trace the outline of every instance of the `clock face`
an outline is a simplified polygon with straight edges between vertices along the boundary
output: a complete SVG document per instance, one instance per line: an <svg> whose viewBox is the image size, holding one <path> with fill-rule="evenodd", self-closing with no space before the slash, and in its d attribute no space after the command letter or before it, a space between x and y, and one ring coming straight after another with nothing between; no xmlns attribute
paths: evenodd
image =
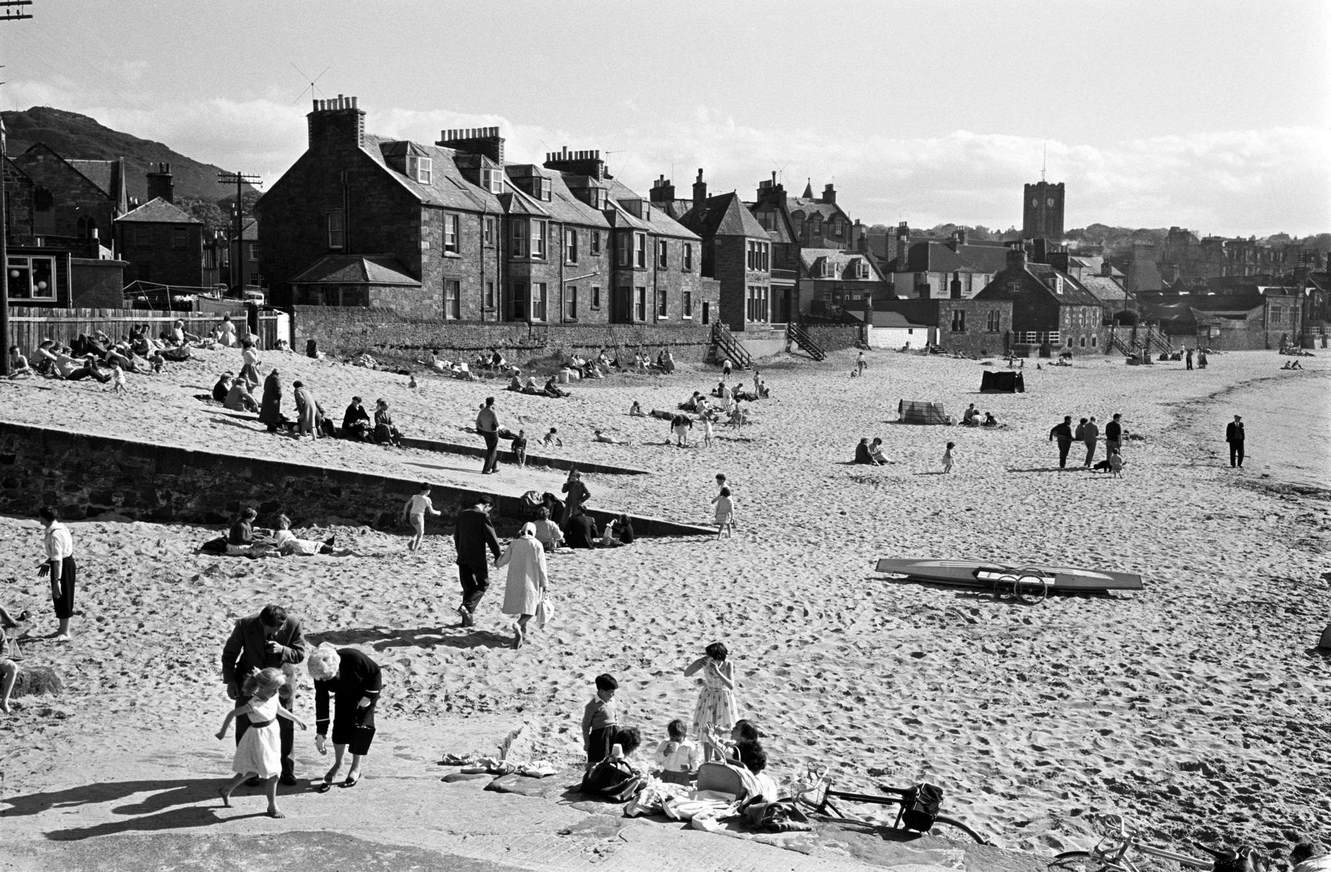
<svg viewBox="0 0 1331 872"><path fill-rule="evenodd" d="M1033 198L1032 201L1031 205L1033 206L1037 206L1038 204L1038 198Z"/></svg>
<svg viewBox="0 0 1331 872"><path fill-rule="evenodd" d="M1055 205L1055 201L1053 198L1049 198L1048 200L1047 198L1047 206L1052 207Z"/></svg>

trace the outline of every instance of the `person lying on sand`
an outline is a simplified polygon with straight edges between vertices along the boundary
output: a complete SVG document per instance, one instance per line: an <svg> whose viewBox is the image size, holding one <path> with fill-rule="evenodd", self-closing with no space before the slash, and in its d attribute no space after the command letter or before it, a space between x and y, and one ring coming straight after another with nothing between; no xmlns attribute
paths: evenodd
<svg viewBox="0 0 1331 872"><path fill-rule="evenodd" d="M616 445L625 444L615 437L600 430L596 429L594 433L593 441L608 444Z"/></svg>
<svg viewBox="0 0 1331 872"><path fill-rule="evenodd" d="M291 520L285 515L279 515L277 519L277 527L273 535L272 544L278 554L282 556L309 556L317 554L332 554L334 545L335 537L331 536L322 541L298 538L291 530Z"/></svg>

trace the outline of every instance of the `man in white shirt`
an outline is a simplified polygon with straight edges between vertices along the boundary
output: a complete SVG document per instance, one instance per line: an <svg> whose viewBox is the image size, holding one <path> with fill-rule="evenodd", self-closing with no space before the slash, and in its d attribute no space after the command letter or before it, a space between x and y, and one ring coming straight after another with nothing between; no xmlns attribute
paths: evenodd
<svg viewBox="0 0 1331 872"><path fill-rule="evenodd" d="M58 521L56 510L48 506L38 511L44 530L45 561L40 564L38 570L39 576L49 576L55 615L58 620L58 629L52 636L56 642L68 642L70 638L69 624L74 611L76 568L73 552L72 537L67 527Z"/></svg>

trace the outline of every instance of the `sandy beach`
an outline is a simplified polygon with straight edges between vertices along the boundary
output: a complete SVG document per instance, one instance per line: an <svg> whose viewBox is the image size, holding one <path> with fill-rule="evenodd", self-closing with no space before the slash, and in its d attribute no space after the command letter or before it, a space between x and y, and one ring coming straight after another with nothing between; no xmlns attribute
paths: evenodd
<svg viewBox="0 0 1331 872"><path fill-rule="evenodd" d="M400 375L268 352L260 371L276 365L285 385L302 378L337 421L350 395L386 398L407 435L463 441L484 396L496 395L501 423L533 439L557 426L565 446L550 453L653 470L651 477L587 476L594 506L707 524L716 472L726 473L736 494L736 538L645 539L628 548L553 556L549 570L559 618L521 651L507 649L501 578L493 582L475 631L456 627L457 587L449 529L436 525L419 553L405 550L406 534L370 530L354 518L316 527L356 556L253 561L196 554L213 529L100 518L71 524L82 563L75 643L25 645L29 662L54 664L68 684L61 698L18 701L0 726L6 737L0 830L7 798L78 777L61 744L112 749L95 763L100 777L132 776L136 743L171 749L183 772L226 775L214 733L227 707L217 657L231 622L270 601L284 602L315 640L360 646L387 669L379 734L459 737L473 718L529 727L537 753L568 765L579 759L578 718L599 671L617 675L628 721L656 740L672 717L690 717L698 690L680 671L712 640L725 641L737 665L741 713L760 722L774 773L789 780L809 765L832 765L839 783L859 787L929 778L947 789L945 808L1005 846L1043 853L1089 844L1088 812L1119 810L1166 842L1221 835L1284 850L1298 832L1331 840L1331 749L1323 694L1329 662L1311 650L1331 614L1327 556L1331 546L1331 448L1331 358L1303 358L1304 372L1281 372L1275 352L1214 354L1207 370L1184 371L1182 362L1130 368L1119 359L1079 358L1072 368L1025 368L1027 394L979 395L979 362L874 351L864 378L849 379L853 351L817 363L787 357L761 365L773 398L752 404L750 427L720 430L712 448L666 446L667 422L626 416L631 402L666 410L719 379L715 368L691 365L672 376L623 375L574 387L567 401L508 394L497 381L470 383L421 375L414 391ZM557 490L564 473L536 468L481 478L479 458L272 436L193 398L240 361L238 351L203 351L159 376L131 377L128 398L91 383L0 382L0 419L503 491ZM1105 597L1056 597L1032 607L966 592L892 582L872 572L879 557L933 557L1079 565L1141 573L1145 591ZM1066 414L1107 422L1114 411L1125 416L1124 477L1058 469L1048 430ZM33 573L41 542L35 519L3 517L0 604L51 619L44 585ZM958 419L969 402L997 415L999 430L895 425L898 399L938 400ZM1248 422L1248 466L1229 469L1223 427L1237 412ZM882 436L890 466L847 464L860 436ZM300 773L313 778L320 765L307 737L297 737ZM421 757L472 750L456 740L412 751ZM955 472L939 474L945 442L957 442ZM630 444L593 443L593 426ZM308 676L297 704L313 711Z"/></svg>

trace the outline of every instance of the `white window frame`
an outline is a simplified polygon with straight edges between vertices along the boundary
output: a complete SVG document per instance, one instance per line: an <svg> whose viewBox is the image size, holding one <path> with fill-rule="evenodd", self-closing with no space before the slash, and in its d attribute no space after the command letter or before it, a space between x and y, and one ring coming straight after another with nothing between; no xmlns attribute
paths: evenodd
<svg viewBox="0 0 1331 872"><path fill-rule="evenodd" d="M664 269L668 268L668 241L660 238L657 242L657 265L658 269Z"/></svg>
<svg viewBox="0 0 1331 872"><path fill-rule="evenodd" d="M529 304L529 316L531 321L544 323L547 319L548 289L547 282L531 282L529 286L528 300Z"/></svg>
<svg viewBox="0 0 1331 872"><path fill-rule="evenodd" d="M684 272L692 272L693 252L691 243L684 243L683 248L683 254L681 268Z"/></svg>
<svg viewBox="0 0 1331 872"><path fill-rule="evenodd" d="M692 292L688 291L682 291L682 319L692 320L693 316L693 307Z"/></svg>
<svg viewBox="0 0 1331 872"><path fill-rule="evenodd" d="M634 251L633 266L638 269L646 269L647 234L642 232L633 232Z"/></svg>
<svg viewBox="0 0 1331 872"><path fill-rule="evenodd" d="M6 293L9 300L17 302L46 301L54 302L57 298L56 281L56 258L52 256L36 255L8 255L5 282ZM12 277L8 274L17 269L22 270L26 277L28 297L15 297L12 292L12 283L16 283L20 277ZM33 278L36 271L36 266L38 262L45 263L49 272L49 278L46 289L39 288Z"/></svg>
<svg viewBox="0 0 1331 872"><path fill-rule="evenodd" d="M665 320L669 319L668 291L662 287L656 290L656 299L655 304L657 320Z"/></svg>
<svg viewBox="0 0 1331 872"><path fill-rule="evenodd" d="M513 219L511 227L511 244L510 257L517 258L527 258L529 241L528 234L529 230L527 219Z"/></svg>
<svg viewBox="0 0 1331 872"><path fill-rule="evenodd" d="M530 234L530 258L535 259L546 259L548 246L548 222L543 219L528 219Z"/></svg>
<svg viewBox="0 0 1331 872"><path fill-rule="evenodd" d="M461 320L461 280L444 278L444 320Z"/></svg>
<svg viewBox="0 0 1331 872"><path fill-rule="evenodd" d="M577 321L578 288L574 285L569 285L565 292L565 301L566 319L570 321Z"/></svg>
<svg viewBox="0 0 1331 872"><path fill-rule="evenodd" d="M578 250L577 231L575 227L566 227L564 231L564 247L565 263L570 264L577 264L579 254Z"/></svg>
<svg viewBox="0 0 1331 872"><path fill-rule="evenodd" d="M494 216L487 215L483 217L483 243L484 247L492 247L495 243L495 239L498 223L498 219Z"/></svg>
<svg viewBox="0 0 1331 872"><path fill-rule="evenodd" d="M445 213L443 219L444 252L458 254L459 246L460 216L455 213Z"/></svg>
<svg viewBox="0 0 1331 872"><path fill-rule="evenodd" d="M538 198L543 201L552 201L552 181L548 178L542 177L538 177L536 181L536 189Z"/></svg>
<svg viewBox="0 0 1331 872"><path fill-rule="evenodd" d="M483 166L481 169L481 186L493 194L500 194L503 190L503 174L502 169Z"/></svg>
<svg viewBox="0 0 1331 872"><path fill-rule="evenodd" d="M590 255L597 256L602 253L601 234L600 230L593 229L590 233Z"/></svg>
<svg viewBox="0 0 1331 872"><path fill-rule="evenodd" d="M647 288L644 286L635 286L634 292L635 296L633 300L635 320L639 323L645 323L647 318Z"/></svg>
<svg viewBox="0 0 1331 872"><path fill-rule="evenodd" d="M601 307L601 286L592 285L591 294L590 308L594 310L599 310Z"/></svg>

